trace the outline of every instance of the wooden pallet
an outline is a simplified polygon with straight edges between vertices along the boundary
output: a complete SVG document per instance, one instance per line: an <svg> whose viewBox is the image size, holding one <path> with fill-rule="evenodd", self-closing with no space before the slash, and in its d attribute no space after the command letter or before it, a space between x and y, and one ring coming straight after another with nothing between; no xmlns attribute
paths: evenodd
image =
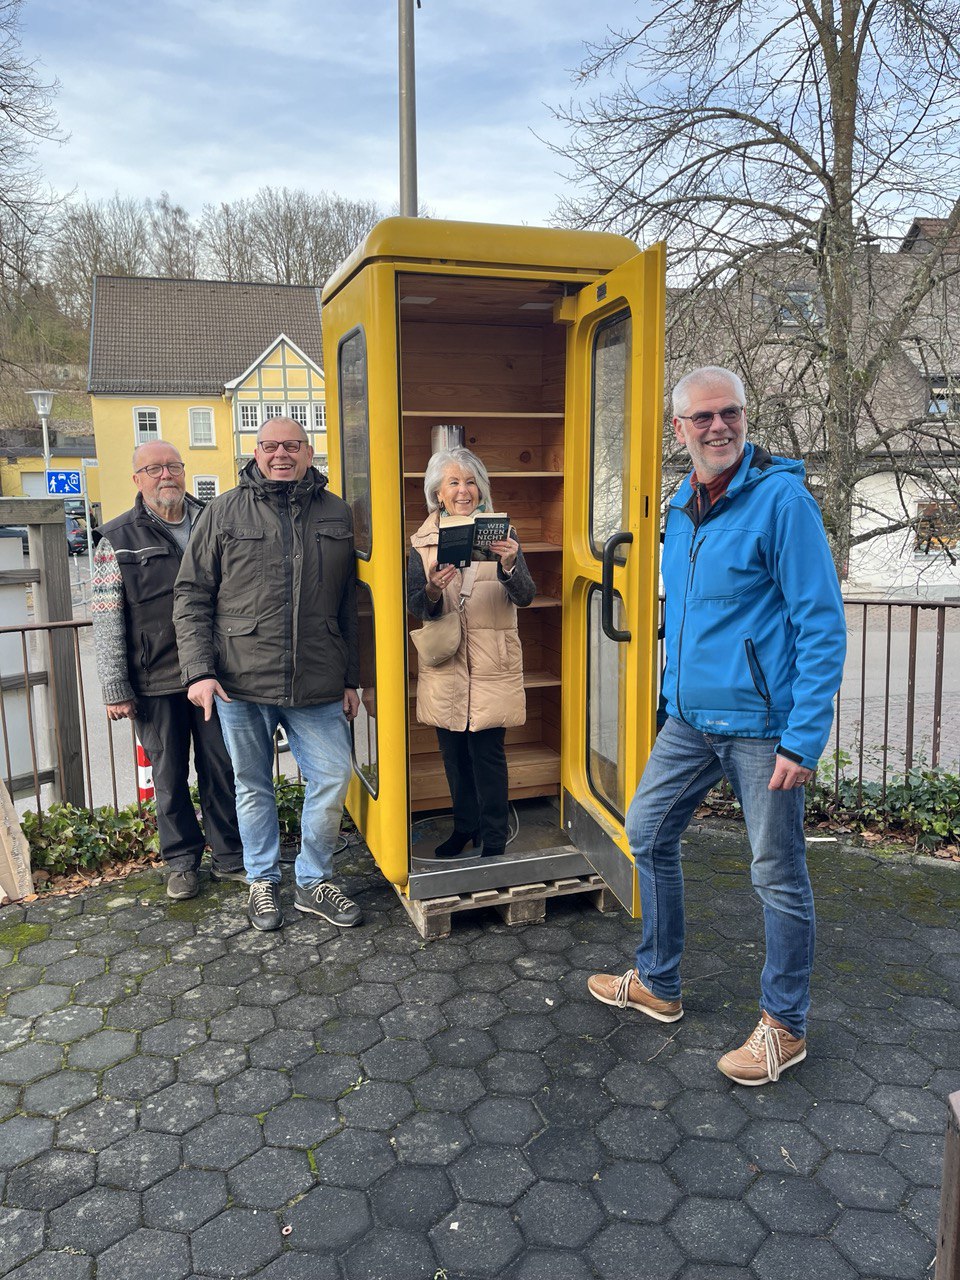
<svg viewBox="0 0 960 1280"><path fill-rule="evenodd" d="M395 890L423 940L429 940L450 935L453 913L491 906L508 925L539 922L545 918L545 905L548 898L578 894L586 895L593 906L603 912L615 910L618 904L615 896L598 875L572 877L498 889L481 890L432 899L410 900L399 888Z"/></svg>

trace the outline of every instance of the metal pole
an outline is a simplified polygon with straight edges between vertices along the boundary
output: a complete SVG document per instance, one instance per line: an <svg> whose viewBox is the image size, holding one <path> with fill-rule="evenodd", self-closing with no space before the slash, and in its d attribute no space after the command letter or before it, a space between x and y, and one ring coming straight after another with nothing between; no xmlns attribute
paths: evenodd
<svg viewBox="0 0 960 1280"><path fill-rule="evenodd" d="M92 608L93 555L92 524L88 490L87 459L81 459L83 486L84 511L86 527L86 536L88 555L88 580L90 591L90 600ZM81 591L81 599L85 598Z"/></svg>
<svg viewBox="0 0 960 1280"><path fill-rule="evenodd" d="M418 213L416 134L415 55L414 26L414 0L398 0L400 145L400 216L416 217Z"/></svg>
<svg viewBox="0 0 960 1280"><path fill-rule="evenodd" d="M42 415L41 419L43 443L44 467L45 472L50 470L51 459L49 442L48 419L48 415Z"/></svg>

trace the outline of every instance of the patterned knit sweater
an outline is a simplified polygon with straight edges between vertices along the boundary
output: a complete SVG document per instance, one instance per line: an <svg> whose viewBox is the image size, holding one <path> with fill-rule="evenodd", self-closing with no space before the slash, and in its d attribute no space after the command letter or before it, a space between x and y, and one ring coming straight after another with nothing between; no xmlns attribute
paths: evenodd
<svg viewBox="0 0 960 1280"><path fill-rule="evenodd" d="M114 550L108 539L102 538L94 550L91 610L94 628L97 667L105 704L110 705L134 700L135 696L128 674L123 582L120 567Z"/></svg>

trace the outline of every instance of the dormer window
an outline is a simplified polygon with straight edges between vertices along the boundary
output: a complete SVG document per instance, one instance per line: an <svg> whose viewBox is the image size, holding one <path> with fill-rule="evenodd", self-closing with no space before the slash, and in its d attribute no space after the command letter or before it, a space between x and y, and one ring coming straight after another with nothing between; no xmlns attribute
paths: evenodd
<svg viewBox="0 0 960 1280"><path fill-rule="evenodd" d="M944 418L960 416L960 386L947 377L932 377L930 381L927 416L931 418Z"/></svg>

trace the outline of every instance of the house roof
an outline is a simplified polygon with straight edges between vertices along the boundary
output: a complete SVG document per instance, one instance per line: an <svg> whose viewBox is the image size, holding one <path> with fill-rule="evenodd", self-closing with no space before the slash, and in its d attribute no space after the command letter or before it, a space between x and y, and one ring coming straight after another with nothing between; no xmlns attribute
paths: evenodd
<svg viewBox="0 0 960 1280"><path fill-rule="evenodd" d="M943 233L947 220L942 218L923 217L914 219L897 252L904 253L914 252L918 249L929 251L932 243ZM943 246L946 253L960 253L960 234L955 232Z"/></svg>
<svg viewBox="0 0 960 1280"><path fill-rule="evenodd" d="M320 290L311 286L131 277L96 276L94 282L88 391L96 394L161 395L222 395L225 385L250 366L283 332L321 369L323 362L320 314Z"/></svg>

